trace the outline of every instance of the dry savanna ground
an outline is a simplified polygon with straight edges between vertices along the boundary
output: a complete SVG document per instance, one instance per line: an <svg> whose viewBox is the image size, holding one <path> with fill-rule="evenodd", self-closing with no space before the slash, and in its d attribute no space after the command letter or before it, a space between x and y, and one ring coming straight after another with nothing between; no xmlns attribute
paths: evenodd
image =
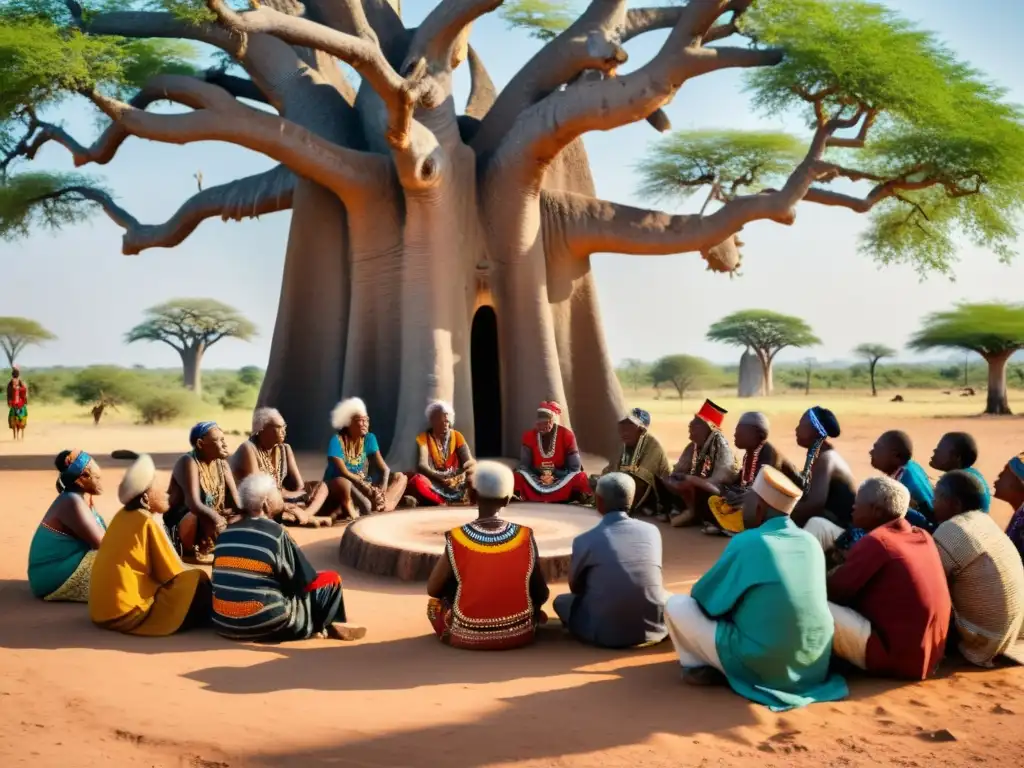
<svg viewBox="0 0 1024 768"><path fill-rule="evenodd" d="M0 439L0 478L4 521L0 531L0 766L309 766L482 768L486 766L649 768L697 766L910 766L1019 765L1024 739L1024 671L1009 667L986 671L946 662L937 678L919 685L853 678L849 700L781 714L748 703L726 690L691 689L680 683L670 645L628 654L583 647L551 631L529 649L500 654L476 654L443 648L427 632L422 585L401 584L344 571L346 605L352 618L370 627L365 640L350 644L314 640L285 646L238 645L204 630L159 640L116 635L91 627L84 605L44 604L31 598L25 579L26 554L34 528L54 493L50 457L63 447L83 447L100 457L122 446L157 453L163 470L186 443L185 425L140 428L121 415L94 429L83 408L34 407L28 438L22 445ZM808 397L788 395L757 402L716 397L732 413L760 407L773 418L776 442L797 457L791 430L800 411L818 401L837 411L844 429L838 445L862 477L869 473L867 452L875 436L886 428L901 427L913 436L923 464L943 431L971 430L983 448L979 467L991 478L1020 447L1018 419L975 418L983 402L934 392L902 392L908 402L822 391ZM692 530L664 529L666 583L672 591L687 591L725 544ZM687 420L699 400L642 400L653 411L655 431L673 454L684 446ZM299 530L293 534L318 568L335 568L340 529ZM244 430L247 414L216 414L228 429ZM115 488L123 468L106 461L107 489ZM100 510L109 521L117 508L114 497L101 497ZM304 471L315 474L322 459L304 455ZM1010 511L997 504L996 515L1004 523Z"/></svg>

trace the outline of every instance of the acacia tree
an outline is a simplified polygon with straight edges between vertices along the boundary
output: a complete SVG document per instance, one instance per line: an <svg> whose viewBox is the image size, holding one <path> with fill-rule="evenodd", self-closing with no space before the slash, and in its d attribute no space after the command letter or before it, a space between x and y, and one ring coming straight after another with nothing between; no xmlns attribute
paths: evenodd
<svg viewBox="0 0 1024 768"><path fill-rule="evenodd" d="M867 361L869 368L872 396L877 396L876 379L875 377L877 364L881 359L894 357L897 353L894 349L882 344L864 343L854 349L854 353Z"/></svg>
<svg viewBox="0 0 1024 768"><path fill-rule="evenodd" d="M453 401L466 434L474 435L470 331L477 306L493 306L497 322L504 450L516 455L518 426L531 421L538 401L556 398L587 450L612 455L624 402L602 334L589 258L595 251L637 255L699 252L713 270L730 272L740 263L736 232L757 219L792 224L800 200L877 213L868 236L879 254L941 269L935 243L960 226L986 245L1003 250L1012 238L1005 225L1020 205L1024 140L1016 111L933 38L864 0L692 0L683 6L627 9L625 0L592 0L579 16L550 5L539 15L513 3L508 20L536 29L545 43L499 93L467 41L472 20L501 6L501 0L440 0L416 29L407 29L386 0L264 0L242 10L230 0L151 0L83 8L77 0L8 0L0 22L4 87L1 118L8 129L8 168L53 140L69 150L78 166L111 161L126 136L179 144L216 139L261 152L279 163L273 170L201 191L164 224L141 224L93 180L78 174L10 173L0 191L0 227L9 234L78 220L97 207L125 229L123 252L177 245L206 217L238 218L292 209L279 312L260 402L281 408L296 445L318 444L327 428L325 415L340 393L367 395L376 431L397 466L412 465L425 400L436 396ZM794 108L809 117L811 132L786 170L773 165L774 188L730 182L718 165L685 180L719 187L713 210L678 216L597 199L580 137L645 119L661 131L670 127L663 109L686 81L736 67L748 70L755 103L771 112ZM78 142L43 114L70 91L91 102L112 122L91 146ZM653 58L623 75L624 43L658 29L669 33ZM191 70L180 40L212 45L233 69ZM451 93L452 72L467 61L473 82L465 114L458 115ZM874 186L866 193L828 186L836 180L865 180ZM173 116L146 111L160 100L189 109ZM337 61L348 62L361 76L357 89L346 79Z"/></svg>
<svg viewBox="0 0 1024 768"><path fill-rule="evenodd" d="M1008 359L1016 352L1024 348L1024 304L991 304L962 304L953 310L931 314L925 320L922 328L911 339L908 345L912 350L955 349L978 353L988 364L988 390L985 414L1011 415L1007 396L1006 375Z"/></svg>
<svg viewBox="0 0 1024 768"><path fill-rule="evenodd" d="M201 394L201 366L204 355L211 346L226 338L234 338L246 341L251 340L256 334L256 326L231 307L213 299L177 299L146 309L147 319L126 333L126 342L148 341L161 342L173 348L181 358L183 369L183 384L197 394Z"/></svg>
<svg viewBox="0 0 1024 768"><path fill-rule="evenodd" d="M665 383L671 384L676 390L680 400L684 399L686 392L706 381L715 371L714 367L707 361L698 357L687 355L673 355L663 357L656 361L650 370L650 377L652 384L656 388Z"/></svg>
<svg viewBox="0 0 1024 768"><path fill-rule="evenodd" d="M27 345L39 345L58 338L36 321L21 317L0 317L0 346L3 350L7 358L9 367L13 367L18 356Z"/></svg>
<svg viewBox="0 0 1024 768"><path fill-rule="evenodd" d="M762 369L762 393L769 396L772 392L772 365L777 354L783 349L789 347L801 348L821 344L820 339L814 335L806 322L801 319L767 310L751 309L734 313L711 325L706 335L707 339L751 350L757 357Z"/></svg>

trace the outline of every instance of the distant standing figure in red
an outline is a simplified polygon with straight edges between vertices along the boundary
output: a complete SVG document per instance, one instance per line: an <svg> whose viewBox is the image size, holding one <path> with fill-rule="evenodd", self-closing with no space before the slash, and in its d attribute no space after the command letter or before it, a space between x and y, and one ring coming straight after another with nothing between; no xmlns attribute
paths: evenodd
<svg viewBox="0 0 1024 768"><path fill-rule="evenodd" d="M20 367L12 366L11 378L7 386L7 403L9 410L8 421L14 440L23 440L28 416L27 408L28 388L24 381L20 377Z"/></svg>
<svg viewBox="0 0 1024 768"><path fill-rule="evenodd" d="M524 433L521 450L520 465L515 475L515 496L523 501L547 503L566 503L572 501L589 501L592 494L587 477L583 471L579 449L573 431L558 424L562 409L557 403L549 401L539 405L535 427Z"/></svg>

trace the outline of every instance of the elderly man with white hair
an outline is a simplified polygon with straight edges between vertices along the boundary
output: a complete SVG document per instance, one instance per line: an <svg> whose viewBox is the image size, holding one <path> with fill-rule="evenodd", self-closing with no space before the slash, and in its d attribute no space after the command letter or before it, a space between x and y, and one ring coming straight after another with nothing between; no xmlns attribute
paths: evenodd
<svg viewBox="0 0 1024 768"><path fill-rule="evenodd" d="M227 527L218 538L214 553L213 576L213 624L218 633L231 639L276 642L305 639L315 636L329 636L343 640L354 640L365 636L365 628L346 624L341 577L335 572L317 572L284 528L270 519L279 513L285 504L274 477L260 472L248 476L239 486L241 518Z"/></svg>
<svg viewBox="0 0 1024 768"><path fill-rule="evenodd" d="M329 444L324 481L328 483L342 477L350 483L352 498L361 513L394 511L403 500L408 481L407 477L400 472L392 472L383 458L376 436L369 430L370 422L366 405L362 399L353 397L339 402L331 412L331 423L336 432ZM415 499L404 499L408 505L415 505Z"/></svg>
<svg viewBox="0 0 1024 768"><path fill-rule="evenodd" d="M454 429L455 412L451 404L442 400L435 400L428 405L425 412L428 429L417 437L418 460L417 473L409 480L409 490L414 493L419 503L429 506L453 505L467 503L469 487L468 480L474 463L468 443L462 433Z"/></svg>
<svg viewBox="0 0 1024 768"><path fill-rule="evenodd" d="M858 668L880 675L915 680L925 679L934 672L943 655L951 618L951 599L940 555L931 536L905 520L910 501L910 493L903 484L888 477L874 477L865 481L858 490L853 511L853 527L867 531L849 550L844 563L831 571L827 581L830 606L835 622L835 653Z"/></svg>
<svg viewBox="0 0 1024 768"><path fill-rule="evenodd" d="M829 673L833 627L825 590L825 558L815 539L798 527L790 518L802 491L780 471L764 465L743 501L744 530L732 537L718 561L693 587L690 594L670 597L665 608L668 630L688 684L707 685L728 682L734 691L748 699L780 711L816 702L840 700L849 693L843 678Z"/></svg>
<svg viewBox="0 0 1024 768"><path fill-rule="evenodd" d="M284 499L284 505L280 514L280 522L313 527L330 526L342 513L352 518L354 510L351 494L351 482L339 477L327 482L304 482L291 446L286 441L287 429L285 420L276 408L261 407L254 410L249 440L242 442L229 460L235 483L239 484L246 478L257 473L269 475L274 479Z"/></svg>
<svg viewBox="0 0 1024 768"><path fill-rule="evenodd" d="M573 541L569 580L570 594L557 595L552 606L565 627L578 639L597 646L612 648L628 648L661 642L667 635L664 619L665 594L662 573L662 542L660 533L654 525L630 518L628 513L636 491L636 483L629 474L614 472L601 476L596 485L596 507L602 518L596 527L577 536Z"/></svg>
<svg viewBox="0 0 1024 768"><path fill-rule="evenodd" d="M549 590L538 564L537 546L531 529L502 519L499 515L507 507L514 492L514 478L510 469L499 462L481 461L475 467L473 486L478 504L478 519L445 533L445 550L428 579L428 618L439 640L453 647L481 650L501 650L520 647L533 642L537 625L546 619L541 609L548 598Z"/></svg>

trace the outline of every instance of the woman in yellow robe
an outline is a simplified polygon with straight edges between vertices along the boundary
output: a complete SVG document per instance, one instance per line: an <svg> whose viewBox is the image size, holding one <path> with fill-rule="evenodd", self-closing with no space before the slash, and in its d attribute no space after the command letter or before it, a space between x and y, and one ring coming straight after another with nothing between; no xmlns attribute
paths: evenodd
<svg viewBox="0 0 1024 768"><path fill-rule="evenodd" d="M119 499L124 506L113 519L96 556L91 577L89 605L92 622L103 628L143 636L165 636L190 627L208 623L210 618L211 595L210 579L203 570L186 567L175 552L159 517L168 507L167 492L154 488L155 468L149 455L141 455L127 472L118 490Z"/></svg>

